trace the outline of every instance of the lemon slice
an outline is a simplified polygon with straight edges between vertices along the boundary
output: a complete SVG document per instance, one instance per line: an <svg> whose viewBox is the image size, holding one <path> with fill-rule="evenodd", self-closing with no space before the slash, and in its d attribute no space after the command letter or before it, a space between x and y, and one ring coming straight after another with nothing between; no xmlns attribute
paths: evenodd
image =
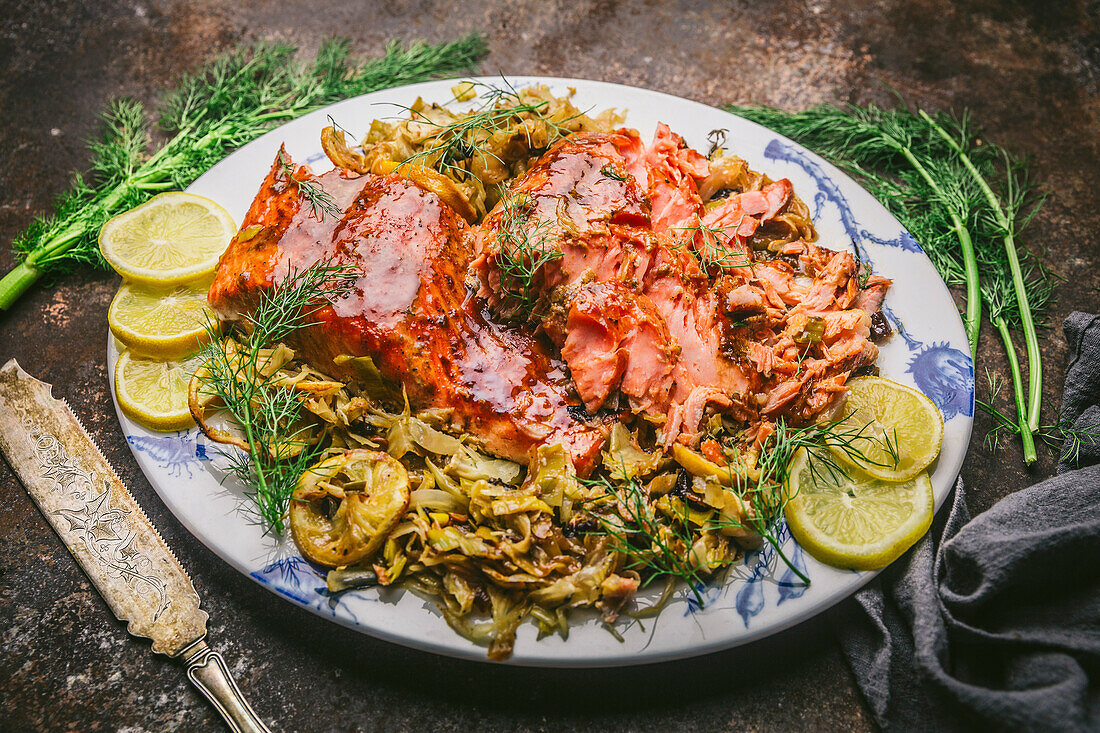
<svg viewBox="0 0 1100 733"><path fill-rule="evenodd" d="M845 464L857 467L873 477L889 481L907 481L925 470L939 454L944 434L944 421L936 405L922 393L910 387L879 377L859 377L848 382L849 393L841 414L846 417L828 441L837 457Z"/></svg>
<svg viewBox="0 0 1100 733"><path fill-rule="evenodd" d="M117 361L114 375L116 397L124 413L131 418L149 428L164 431L186 428L193 424L188 405L188 388L192 372L198 365L197 360L182 362L153 359L124 352Z"/></svg>
<svg viewBox="0 0 1100 733"><path fill-rule="evenodd" d="M159 194L146 203L111 219L100 231L99 244L104 258L123 277L130 280L167 286L199 278L213 272L221 255L236 232L236 227L231 216L220 205L206 198L181 192Z"/></svg>
<svg viewBox="0 0 1100 733"><path fill-rule="evenodd" d="M884 567L896 559L925 534L931 524L934 511L933 489L927 474L922 473L904 482L881 481L852 468L845 469L848 475L826 468L826 461L819 457L812 458L803 447L795 455L790 468L788 491L792 497L785 507L785 515L792 534L802 547L818 560L837 567L868 570Z"/></svg>
<svg viewBox="0 0 1100 733"><path fill-rule="evenodd" d="M111 331L117 339L130 349L141 354L164 358L181 356L194 349L207 339L207 325L215 322L215 317L206 300L209 278L196 283L164 288L135 283L123 283L112 301L108 311L108 321Z"/></svg>

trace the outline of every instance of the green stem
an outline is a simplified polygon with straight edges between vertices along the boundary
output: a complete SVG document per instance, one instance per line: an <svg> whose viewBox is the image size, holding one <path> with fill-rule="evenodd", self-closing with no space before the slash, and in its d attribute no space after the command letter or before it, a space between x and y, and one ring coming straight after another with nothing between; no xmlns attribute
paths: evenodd
<svg viewBox="0 0 1100 733"><path fill-rule="evenodd" d="M919 110L920 115L958 155L961 161L984 194L1004 233L1004 245L1012 276L1015 298L1020 312L1028 358L1029 379L1028 394L1028 425L1031 433L1039 429L1042 394L1042 366L1036 331L1014 239L1014 222L1009 220L997 196L959 143L925 111Z"/></svg>
<svg viewBox="0 0 1100 733"><path fill-rule="evenodd" d="M42 275L41 267L63 257L83 236L87 235L90 223L98 219L96 212L102 212L109 216L128 192L136 188L142 190L159 189L169 184L161 184L166 171L160 164L166 152L184 133L180 133L101 198L89 202L73 215L73 223L45 241L29 253L23 262L7 274L0 282L0 310L6 310Z"/></svg>
<svg viewBox="0 0 1100 733"><path fill-rule="evenodd" d="M1001 315L992 320L1002 339L1008 359L1013 385L1019 431L1023 446L1023 460L1028 465L1033 464L1037 458L1033 435L1027 420L1021 372L1016 352L1007 323Z"/></svg>
<svg viewBox="0 0 1100 733"><path fill-rule="evenodd" d="M73 224L39 245L26 256L25 260L30 266L40 269L45 265L62 255L74 246L84 232L83 224ZM94 209L95 204L89 204L79 212L78 216L81 220Z"/></svg>
<svg viewBox="0 0 1100 733"><path fill-rule="evenodd" d="M83 231L82 227L74 225L67 228L29 253L27 257L0 280L0 311L6 310L32 285L39 279L43 272L41 267L70 249L79 239Z"/></svg>
<svg viewBox="0 0 1100 733"><path fill-rule="evenodd" d="M804 582L807 586L811 584L810 579L795 566L787 557L783 551L778 541L773 537L771 533L766 533L764 536L774 548L779 557L790 570Z"/></svg>
<svg viewBox="0 0 1100 733"><path fill-rule="evenodd" d="M967 292L966 305L965 328L971 353L972 360L976 361L982 310L978 269L972 238L959 216L952 208L944 206L952 221L954 230L962 250ZM947 198L945 193L925 167L906 146L898 144L898 148L901 153L930 187L943 201Z"/></svg>
<svg viewBox="0 0 1100 733"><path fill-rule="evenodd" d="M20 263L3 277L0 281L0 311L5 311L42 275L41 271L24 261Z"/></svg>
<svg viewBox="0 0 1100 733"><path fill-rule="evenodd" d="M251 409L247 405L243 411L241 426L245 430L246 440L250 449L252 461L255 467L255 471L258 483L257 492L264 494L268 493L269 489L263 469L260 462L260 446L253 433L251 426L252 422Z"/></svg>

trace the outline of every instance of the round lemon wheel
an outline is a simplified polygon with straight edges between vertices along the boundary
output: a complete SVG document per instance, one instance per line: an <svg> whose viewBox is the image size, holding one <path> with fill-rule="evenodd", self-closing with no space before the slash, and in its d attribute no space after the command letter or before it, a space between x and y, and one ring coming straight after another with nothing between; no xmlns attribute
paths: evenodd
<svg viewBox="0 0 1100 733"><path fill-rule="evenodd" d="M841 412L843 428L827 441L840 461L847 465L861 469L870 476L887 481L907 481L924 471L939 455L944 433L944 422L941 414L933 402L918 390L880 377L859 377L848 382L848 396Z"/></svg>
<svg viewBox="0 0 1100 733"><path fill-rule="evenodd" d="M904 482L889 482L876 479L850 467L842 473L828 467L829 462L821 457L813 457L803 447L795 455L790 468L788 483L789 501L784 510L791 533L803 548L821 562L838 567L864 570L881 569L896 559L925 534L931 524L934 512L933 486L924 472Z"/></svg>
<svg viewBox="0 0 1100 733"><path fill-rule="evenodd" d="M116 362L114 378L116 397L123 412L132 419L151 429L165 431L187 428L193 424L188 404L188 386L197 361L180 362L149 358L124 352Z"/></svg>
<svg viewBox="0 0 1100 733"><path fill-rule="evenodd" d="M206 340L208 328L216 322L216 317L207 304L206 297L209 281L205 279L200 282L165 288L135 283L123 283L109 306L108 321L111 332L121 343L136 353L161 358L175 358L193 350Z"/></svg>
<svg viewBox="0 0 1100 733"><path fill-rule="evenodd" d="M182 192L172 192L157 195L147 202L108 221L100 231L99 246L106 261L123 277L133 281L164 286L174 285L203 277L213 272L221 255L236 232L236 225L226 210L210 199Z"/></svg>

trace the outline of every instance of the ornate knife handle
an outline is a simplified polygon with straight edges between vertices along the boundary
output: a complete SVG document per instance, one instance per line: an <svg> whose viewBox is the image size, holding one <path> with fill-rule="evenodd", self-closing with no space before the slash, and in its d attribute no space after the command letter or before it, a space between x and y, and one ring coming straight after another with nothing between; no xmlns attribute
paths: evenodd
<svg viewBox="0 0 1100 733"><path fill-rule="evenodd" d="M189 679L215 707L225 720L234 733L271 733L264 723L260 720L246 700L232 677L223 657L209 648L202 638L180 653L180 657L186 666L186 673Z"/></svg>

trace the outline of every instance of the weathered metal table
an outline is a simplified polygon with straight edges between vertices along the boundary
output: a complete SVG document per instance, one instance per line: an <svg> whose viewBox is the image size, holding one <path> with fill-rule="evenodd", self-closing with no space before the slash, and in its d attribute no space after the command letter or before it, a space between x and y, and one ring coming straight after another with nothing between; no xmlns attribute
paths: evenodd
<svg viewBox="0 0 1100 733"><path fill-rule="evenodd" d="M969 106L992 138L1034 158L1035 176L1053 195L1025 238L1065 280L1044 341L1047 416L1058 407L1066 348L1058 325L1069 310L1100 308L1100 24L1094 2L951 3L946 1L653 3L492 0L477 2L285 2L6 0L0 52L0 266L14 262L6 244L67 185L68 170L85 165L83 141L93 134L98 110L112 97L129 94L149 102L175 76L236 41L281 37L312 50L325 35L348 35L359 52L375 51L390 37L442 40L481 29L493 49L484 71L583 77L643 86L709 103L754 102L795 108L823 101L891 102L891 87L928 109ZM762 643L695 660L627 670L542 671L454 661L378 642L300 611L242 577L194 540L168 513L142 477L117 426L105 370L106 307L119 282L113 274L88 272L61 278L53 288L36 288L0 318L0 362L14 356L33 374L58 386L194 577L223 651L260 715L285 730L677 730L867 729L872 726L831 631L851 610L848 604ZM151 655L114 620L8 469L0 462L0 728L8 730L217 730L221 723L171 662ZM1041 449L1041 462L1026 472L1012 443L995 456L982 444L989 420L979 415L964 476L973 513L1053 471L1053 456ZM977 372L1004 370L998 345L985 336Z"/></svg>

